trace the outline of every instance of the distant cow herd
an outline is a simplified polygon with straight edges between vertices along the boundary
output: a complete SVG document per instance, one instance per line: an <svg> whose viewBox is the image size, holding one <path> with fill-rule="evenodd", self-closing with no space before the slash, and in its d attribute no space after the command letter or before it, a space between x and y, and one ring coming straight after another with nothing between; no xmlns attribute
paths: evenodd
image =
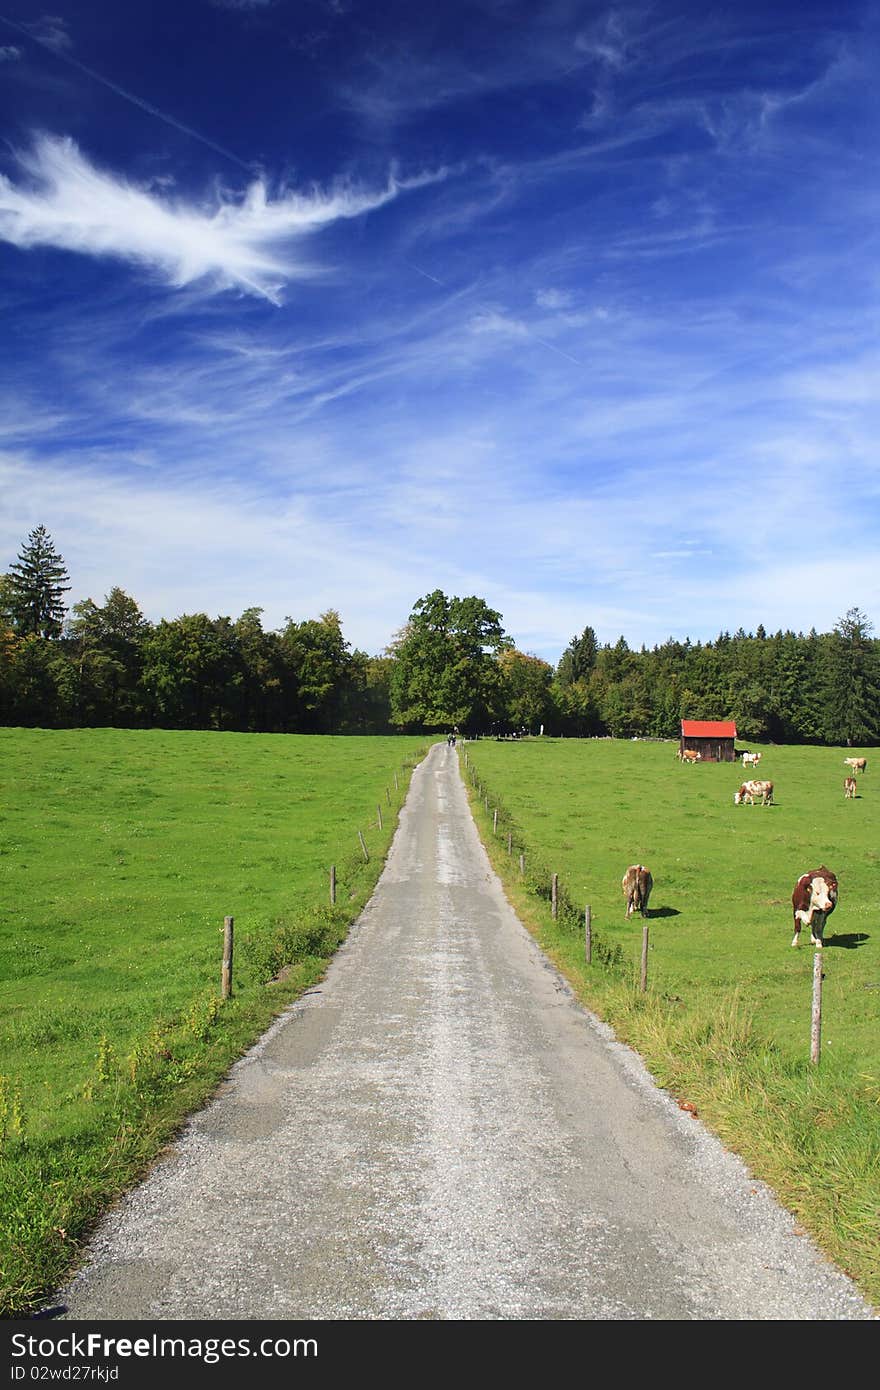
<svg viewBox="0 0 880 1390"><path fill-rule="evenodd" d="M799 875L792 896L794 931L792 946L799 947L801 927L809 927L812 946L822 949L825 924L838 901L838 883L836 875L824 865ZM627 920L636 912L648 917L648 900L653 887L653 877L645 865L635 864L626 868L621 884L626 905L625 916ZM769 780L748 780L742 782L733 799L735 804L758 804L769 806L773 804L774 783ZM844 779L844 794L846 799L854 799L857 791L857 775L866 772L867 761L866 757L846 757L843 762L849 770ZM744 750L737 753L744 768L756 769L763 753ZM675 756L683 763L694 764L702 760L701 751L680 747Z"/></svg>

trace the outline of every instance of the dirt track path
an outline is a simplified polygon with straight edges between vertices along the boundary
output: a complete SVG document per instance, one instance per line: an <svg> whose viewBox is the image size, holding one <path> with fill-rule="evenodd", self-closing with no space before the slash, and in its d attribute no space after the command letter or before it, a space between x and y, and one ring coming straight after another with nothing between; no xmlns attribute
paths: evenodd
<svg viewBox="0 0 880 1390"><path fill-rule="evenodd" d="M394 845L377 891L321 985L292 1007L233 1069L215 1100L191 1121L169 1158L105 1220L91 1247L89 1264L56 1299L74 1319L869 1319L875 1315L848 1281L819 1255L761 1185L652 1082L637 1059L582 1009L513 914L491 870L470 816L454 750L438 744L416 772Z"/></svg>

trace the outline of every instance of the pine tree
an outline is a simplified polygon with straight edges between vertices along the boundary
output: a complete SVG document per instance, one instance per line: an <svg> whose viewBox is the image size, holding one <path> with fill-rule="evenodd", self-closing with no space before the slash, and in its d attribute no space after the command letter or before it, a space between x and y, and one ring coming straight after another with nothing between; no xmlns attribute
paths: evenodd
<svg viewBox="0 0 880 1390"><path fill-rule="evenodd" d="M598 644L594 629L588 625L580 637L574 637L561 656L557 670L557 680L564 689L582 679L587 679L596 664Z"/></svg>
<svg viewBox="0 0 880 1390"><path fill-rule="evenodd" d="M63 619L66 610L62 595L70 589L68 572L45 527L41 525L31 532L16 561L9 567L8 599L16 629L22 636L35 635L45 639L61 636Z"/></svg>
<svg viewBox="0 0 880 1390"><path fill-rule="evenodd" d="M827 678L826 701L829 739L850 745L875 742L880 724L880 663L876 644L871 637L873 623L855 606L836 624L827 649Z"/></svg>

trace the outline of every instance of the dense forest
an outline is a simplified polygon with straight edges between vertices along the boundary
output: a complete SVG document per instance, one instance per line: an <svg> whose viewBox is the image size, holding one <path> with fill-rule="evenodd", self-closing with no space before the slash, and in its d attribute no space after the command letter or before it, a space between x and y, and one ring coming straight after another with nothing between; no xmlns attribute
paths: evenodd
<svg viewBox="0 0 880 1390"><path fill-rule="evenodd" d="M880 734L880 645L865 614L852 607L830 633L722 631L712 642L668 641L651 649L632 650L622 636L613 644L600 644L590 625L570 641L556 667L515 647L496 612L478 597L450 598L438 590L420 599L387 650L378 656L351 648L335 610L266 632L260 608L249 608L236 619L196 613L150 623L131 596L114 587L100 605L91 598L66 608L69 574L45 527L35 528L0 582L0 724L46 727L107 726L321 733L352 733L458 729L470 733L540 732L565 736L678 737L680 718L733 719L744 740L873 745Z"/></svg>

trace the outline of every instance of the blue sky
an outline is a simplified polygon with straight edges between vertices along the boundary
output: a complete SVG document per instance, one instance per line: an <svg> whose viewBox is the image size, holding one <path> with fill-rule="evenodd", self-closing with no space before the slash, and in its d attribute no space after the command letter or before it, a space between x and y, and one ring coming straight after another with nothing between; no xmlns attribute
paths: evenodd
<svg viewBox="0 0 880 1390"><path fill-rule="evenodd" d="M337 608L351 644L379 653L427 591L480 595L499 611L519 647L555 663L570 638L592 624L601 640L651 646L671 636L710 639L725 628L827 630L853 605L880 622L880 469L878 4L515 3L453 0L443 6L346 0L0 1L0 570L36 524L47 525L72 574L71 603L122 586L152 620L197 611L232 616L260 605L267 629Z"/></svg>

